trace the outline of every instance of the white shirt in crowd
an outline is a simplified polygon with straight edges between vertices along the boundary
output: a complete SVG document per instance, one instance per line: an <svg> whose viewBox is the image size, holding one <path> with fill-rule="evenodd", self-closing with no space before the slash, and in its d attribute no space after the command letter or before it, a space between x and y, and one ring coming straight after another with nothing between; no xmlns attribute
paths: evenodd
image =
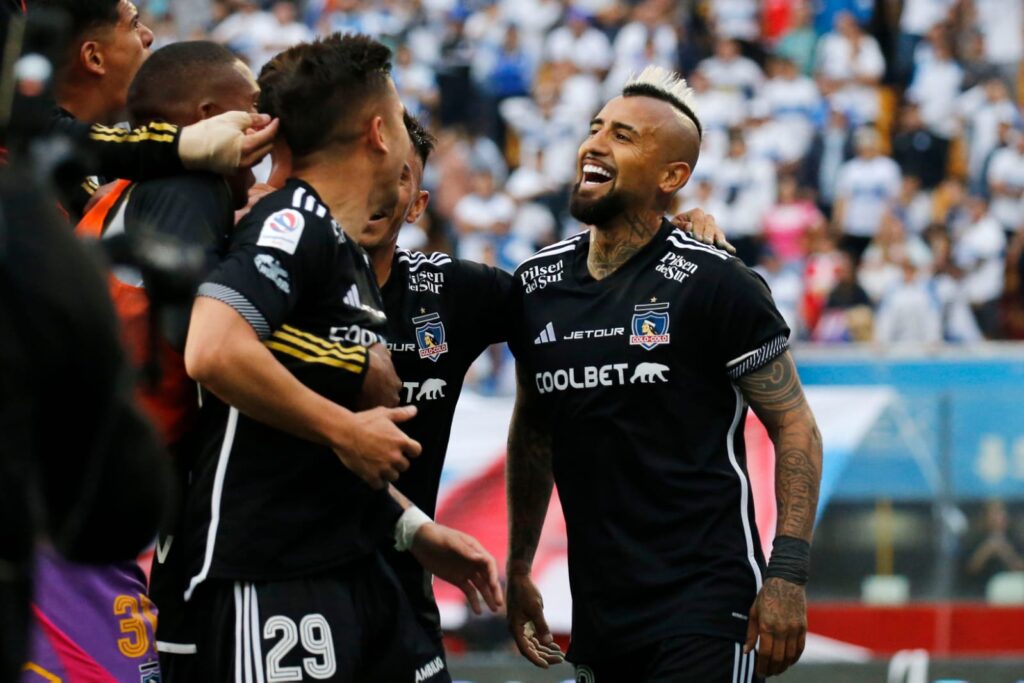
<svg viewBox="0 0 1024 683"><path fill-rule="evenodd" d="M739 92L749 97L758 91L764 79L763 73L757 63L743 56L739 56L734 59L724 60L713 56L700 61L698 67L714 89Z"/></svg>
<svg viewBox="0 0 1024 683"><path fill-rule="evenodd" d="M968 174L972 181L980 178L984 171L985 163L991 153L999 143L999 123L1015 121L1018 114L1016 107L1009 98L993 102L986 98L983 85L979 85L960 95L959 107L968 125L969 134L968 157Z"/></svg>
<svg viewBox="0 0 1024 683"><path fill-rule="evenodd" d="M648 38L652 39L656 59L660 62L667 62L674 65L677 55L677 37L674 27L668 24L661 24L652 29L642 22L634 21L623 26L616 36L613 47L617 60L624 60L634 61L645 55Z"/></svg>
<svg viewBox="0 0 1024 683"><path fill-rule="evenodd" d="M756 41L760 38L759 9L757 0L712 0L711 13L717 35L747 41Z"/></svg>
<svg viewBox="0 0 1024 683"><path fill-rule="evenodd" d="M993 153L987 172L987 180L990 186L995 183L1003 183L1011 192L1024 193L1024 154L1015 145L999 149ZM1005 231L1024 229L1024 195L1017 197L998 195L993 192L991 197L990 210L992 215L1002 226Z"/></svg>
<svg viewBox="0 0 1024 683"><path fill-rule="evenodd" d="M516 204L509 196L501 192L495 192L489 197L472 194L466 195L455 206L454 214L457 221L469 227L474 231L460 235L458 246L459 257L481 262L491 262L487 252L494 244L496 236L489 229L495 223L511 224L516 214Z"/></svg>
<svg viewBox="0 0 1024 683"><path fill-rule="evenodd" d="M1019 0L974 0L978 28L984 39L984 53L986 61L999 65L1009 65L1019 63L1024 57L1024 3Z"/></svg>
<svg viewBox="0 0 1024 683"><path fill-rule="evenodd" d="M741 157L726 157L719 163L714 176L715 194L728 208L721 223L730 237L754 236L760 234L764 215L774 202L776 195L776 173L772 162L749 153Z"/></svg>
<svg viewBox="0 0 1024 683"><path fill-rule="evenodd" d="M940 343L943 337L941 308L938 300L929 290L927 278L919 277L909 282L901 281L887 292L881 302L875 318L874 337L876 342L891 344L908 343Z"/></svg>
<svg viewBox="0 0 1024 683"><path fill-rule="evenodd" d="M1004 252L1006 245L1006 236L999 222L989 213L976 223L967 225L954 241L953 252L954 261L964 272L962 286L967 299L972 304L980 304L992 301L1002 295L1004 284Z"/></svg>
<svg viewBox="0 0 1024 683"><path fill-rule="evenodd" d="M873 237L877 231L885 211L891 207L899 195L901 187L901 172L899 166L889 157L877 156L870 159L856 157L844 163L838 170L835 191L835 198L844 200L843 231L848 234L861 237Z"/></svg>
<svg viewBox="0 0 1024 683"><path fill-rule="evenodd" d="M279 53L297 44L311 41L314 37L313 32L303 23L295 21L283 25L275 19L269 22L258 22L249 30L250 36L255 46L251 58L250 65L254 73L258 74L264 65Z"/></svg>
<svg viewBox="0 0 1024 683"><path fill-rule="evenodd" d="M930 59L918 64L907 94L908 99L920 105L920 112L925 125L935 134L946 139L950 139L956 136L959 128L956 116L957 103L963 78L963 70L953 59L945 60Z"/></svg>
<svg viewBox="0 0 1024 683"><path fill-rule="evenodd" d="M801 75L791 79L778 77L769 79L762 89L760 97L769 108L772 119L780 124L788 147L793 149L793 158L802 158L808 149L814 134L814 125L813 120L821 104L821 96L817 86L811 78Z"/></svg>
<svg viewBox="0 0 1024 683"><path fill-rule="evenodd" d="M872 36L862 35L857 49L846 37L834 32L823 35L817 47L817 73L831 80L845 80L862 77L881 78L885 69L885 60L877 42ZM852 117L852 124L858 125L875 121L879 114L879 96L876 88L851 82L829 96L833 106Z"/></svg>
<svg viewBox="0 0 1024 683"><path fill-rule="evenodd" d="M550 60L556 62L573 62L580 70L591 71L602 71L608 69L611 63L612 54L610 42L603 32L593 27L588 28L577 38L568 26L562 26L549 33L546 47L547 55Z"/></svg>
<svg viewBox="0 0 1024 683"><path fill-rule="evenodd" d="M944 20L954 3L954 0L904 0L903 8L900 19L900 32L918 36L923 36L933 27Z"/></svg>

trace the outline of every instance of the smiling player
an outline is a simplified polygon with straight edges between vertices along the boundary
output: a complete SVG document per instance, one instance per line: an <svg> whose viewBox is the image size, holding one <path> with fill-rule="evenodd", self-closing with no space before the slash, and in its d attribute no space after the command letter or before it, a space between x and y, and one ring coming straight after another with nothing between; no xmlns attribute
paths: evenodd
<svg viewBox="0 0 1024 683"><path fill-rule="evenodd" d="M804 588L821 464L821 441L787 348L788 331L764 283L740 261L688 237L663 218L676 192L687 183L700 151L701 128L684 81L662 68L649 67L600 111L579 151L578 181L572 195L571 212L591 230L537 252L517 269L518 311L511 345L517 358L519 389L509 438L508 469L510 544L508 567L508 620L521 653L540 667L559 661L530 572L553 485L557 481L567 527L574 628L569 653L580 681L660 681L732 683L780 673L799 658L807 626ZM776 448L779 521L772 560L766 572L753 517L742 428L749 404L768 429ZM578 334L597 327L606 331L602 336ZM542 271L546 286L533 287Z"/></svg>

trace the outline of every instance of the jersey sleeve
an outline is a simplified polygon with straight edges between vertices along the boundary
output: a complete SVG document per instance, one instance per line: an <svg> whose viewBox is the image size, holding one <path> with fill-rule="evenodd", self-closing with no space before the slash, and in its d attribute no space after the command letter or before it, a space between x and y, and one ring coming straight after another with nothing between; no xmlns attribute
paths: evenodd
<svg viewBox="0 0 1024 683"><path fill-rule="evenodd" d="M103 176L140 181L179 174L185 172L178 153L179 127L171 124L155 122L130 131L96 124L91 125L80 121L59 110L54 114L51 124L52 130L68 137L95 160L94 172Z"/></svg>
<svg viewBox="0 0 1024 683"><path fill-rule="evenodd" d="M329 277L337 245L337 237L330 222L289 207L271 212L250 213L242 222L233 237L227 256L200 287L198 295L217 299L235 309L253 328L261 340L265 340L284 323L299 301L304 291L311 290Z"/></svg>
<svg viewBox="0 0 1024 683"><path fill-rule="evenodd" d="M764 366L787 350L790 330L776 307L768 286L757 274L736 259L730 259L721 272L720 279L711 297L710 324L710 349L730 378L736 380Z"/></svg>
<svg viewBox="0 0 1024 683"><path fill-rule="evenodd" d="M510 278L508 295L506 295L507 339L509 349L518 362L522 362L525 350L524 345L524 339L526 326L525 315L525 292L517 272Z"/></svg>
<svg viewBox="0 0 1024 683"><path fill-rule="evenodd" d="M473 326L470 332L471 338L482 347L508 341L511 329L511 311L513 288L513 277L508 273L500 269L464 260L453 261L453 270L455 290L459 296L458 306L460 311L473 313L467 316Z"/></svg>

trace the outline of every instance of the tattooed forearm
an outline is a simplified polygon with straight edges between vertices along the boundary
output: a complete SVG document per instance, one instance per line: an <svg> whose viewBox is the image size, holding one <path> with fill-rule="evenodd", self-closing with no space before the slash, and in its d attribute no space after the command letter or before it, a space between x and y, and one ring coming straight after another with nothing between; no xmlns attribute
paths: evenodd
<svg viewBox="0 0 1024 683"><path fill-rule="evenodd" d="M520 384L510 427L506 468L508 514L509 522L509 544L508 565L509 573L529 571L535 554L546 515L553 485L551 441L550 434L540 426L535 403L535 395Z"/></svg>
<svg viewBox="0 0 1024 683"><path fill-rule="evenodd" d="M661 216L652 212L648 215L638 214L625 214L622 218L623 224L611 227L605 227L597 231L591 242L588 258L588 270L595 279L602 279L612 274L650 241L661 225Z"/></svg>
<svg viewBox="0 0 1024 683"><path fill-rule="evenodd" d="M751 407L765 426L775 446L776 458L776 492L778 511L777 534L811 540L817 506L822 463L822 440L813 415L806 401L791 354L787 352L764 367L741 378L737 383Z"/></svg>

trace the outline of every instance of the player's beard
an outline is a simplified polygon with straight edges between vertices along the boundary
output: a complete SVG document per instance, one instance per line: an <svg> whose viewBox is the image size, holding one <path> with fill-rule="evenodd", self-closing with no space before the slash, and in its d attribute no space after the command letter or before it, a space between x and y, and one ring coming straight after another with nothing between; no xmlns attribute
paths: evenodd
<svg viewBox="0 0 1024 683"><path fill-rule="evenodd" d="M570 200L570 214L577 220L586 225L591 225L599 228L613 220L625 212L627 205L626 197L623 193L613 188L604 195L596 199L585 199L579 195L581 181L574 186Z"/></svg>

